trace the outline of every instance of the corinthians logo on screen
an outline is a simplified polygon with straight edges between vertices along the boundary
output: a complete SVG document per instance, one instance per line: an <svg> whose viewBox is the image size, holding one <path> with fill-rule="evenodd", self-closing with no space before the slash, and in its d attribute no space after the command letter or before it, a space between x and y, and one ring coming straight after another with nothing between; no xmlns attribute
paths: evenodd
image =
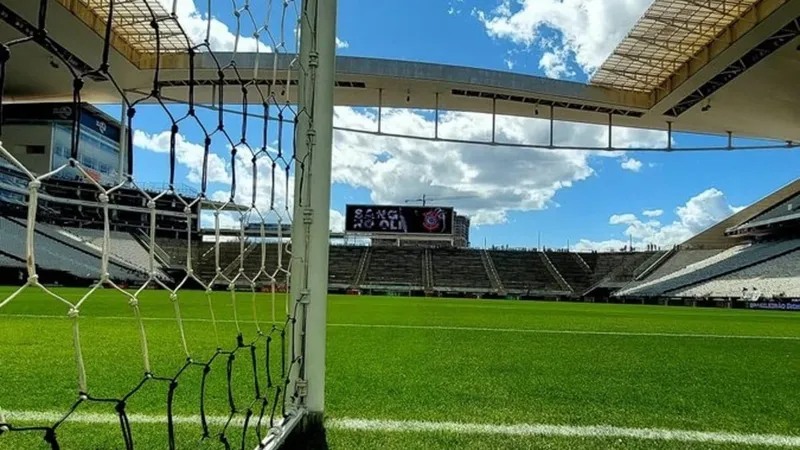
<svg viewBox="0 0 800 450"><path fill-rule="evenodd" d="M423 212L423 221L422 226L429 232L446 232L446 215L443 209L439 208L436 208Z"/></svg>

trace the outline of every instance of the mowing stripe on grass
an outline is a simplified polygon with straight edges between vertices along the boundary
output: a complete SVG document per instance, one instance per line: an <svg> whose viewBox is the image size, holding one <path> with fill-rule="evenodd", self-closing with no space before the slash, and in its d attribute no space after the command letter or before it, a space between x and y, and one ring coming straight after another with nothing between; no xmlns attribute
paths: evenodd
<svg viewBox="0 0 800 450"><path fill-rule="evenodd" d="M464 331L512 333L550 334L571 335L592 335L615 336L646 337L702 338L725 339L765 340L800 341L800 336L735 335L691 333L641 332L611 331L538 329L455 326L420 325L380 324L329 323L328 327L355 328L375 328L421 330ZM67 319L67 315L5 314L0 314L0 317L9 317L51 319ZM134 317L96 316L83 316L84 319L112 320L134 320ZM175 322L176 318L162 317L142 317L146 321L164 321ZM182 322L190 322L211 323L211 319L187 318L182 318ZM216 323L234 323L234 320L216 319ZM246 320L239 320L239 324L249 324L254 323ZM262 326L269 323L266 321L259 321Z"/></svg>
<svg viewBox="0 0 800 450"><path fill-rule="evenodd" d="M392 432L443 432L461 434L505 435L514 436L543 436L601 438L626 438L644 440L673 441L785 447L800 447L800 436L765 434L752 434L648 428L631 428L602 425L584 426L537 424L524 424L506 425L448 422L375 420L367 419L345 418L331 418L326 421L326 428L359 431ZM52 423L63 416L56 412L24 411L13 411L5 413L10 423ZM67 421L80 423L119 425L119 417L113 414L75 412ZM166 423L166 418L162 415L128 414L131 423L160 424ZM173 416L174 423L200 425L200 415ZM225 416L207 416L208 423L222 425L229 419ZM244 422L240 416L232 419L232 424L241 426Z"/></svg>
<svg viewBox="0 0 800 450"><path fill-rule="evenodd" d="M410 329L431 330L460 331L496 332L507 333L525 333L548 334L624 336L645 337L661 337L694 338L741 339L756 339L800 341L800 337L792 336L775 336L741 335L705 334L689 333L638 332L612 331L572 330L530 329L497 328L483 327L440 326L416 325L376 324L339 324L329 323L328 326L335 327L376 328Z"/></svg>

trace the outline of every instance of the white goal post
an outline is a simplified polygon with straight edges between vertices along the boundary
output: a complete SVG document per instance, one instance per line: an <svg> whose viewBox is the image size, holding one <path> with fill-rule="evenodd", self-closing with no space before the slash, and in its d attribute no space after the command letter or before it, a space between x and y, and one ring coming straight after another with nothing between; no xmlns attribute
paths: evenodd
<svg viewBox="0 0 800 450"><path fill-rule="evenodd" d="M295 194L294 210L295 226L292 232L292 252L294 261L292 273L290 310L298 309L296 320L301 326L294 328L293 345L303 357L301 364L293 366L299 374L289 377L295 385L288 391L299 393L294 406L306 409L307 421L321 423L324 410L326 323L328 279L329 228L333 126L333 95L335 71L337 1L333 0L305 0L301 13L300 66L307 69L299 79L298 120L295 138L297 166L296 173Z"/></svg>

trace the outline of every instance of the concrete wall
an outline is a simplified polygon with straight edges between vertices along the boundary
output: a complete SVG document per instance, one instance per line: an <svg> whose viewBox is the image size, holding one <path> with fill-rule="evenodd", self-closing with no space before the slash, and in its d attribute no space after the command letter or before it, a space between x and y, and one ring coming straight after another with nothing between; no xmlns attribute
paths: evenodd
<svg viewBox="0 0 800 450"><path fill-rule="evenodd" d="M51 144L52 134L52 124L7 124L3 126L3 135L2 144L20 163L24 164L27 169L37 174L47 173L50 169L52 148ZM44 146L45 150L44 154L27 154L27 147L37 145Z"/></svg>

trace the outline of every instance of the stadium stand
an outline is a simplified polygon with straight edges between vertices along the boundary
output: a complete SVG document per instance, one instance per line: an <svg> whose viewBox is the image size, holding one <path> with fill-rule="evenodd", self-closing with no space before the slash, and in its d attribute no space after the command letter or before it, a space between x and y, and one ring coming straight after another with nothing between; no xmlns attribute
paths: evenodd
<svg viewBox="0 0 800 450"><path fill-rule="evenodd" d="M616 295L628 295L628 292L639 286L664 278L678 271L713 257L724 251L721 249L712 249L708 250L700 249L690 249L686 250L678 250L671 256L662 262L641 280L631 282L623 288L618 291Z"/></svg>
<svg viewBox="0 0 800 450"><path fill-rule="evenodd" d="M580 262L577 255L571 252L545 252L547 256L554 266L571 288L575 295L581 295L588 286L591 274Z"/></svg>
<svg viewBox="0 0 800 450"><path fill-rule="evenodd" d="M653 280L661 278L689 266L720 254L723 250L717 249L701 250L679 250L673 257L666 261L649 276L646 280Z"/></svg>
<svg viewBox="0 0 800 450"><path fill-rule="evenodd" d="M187 239L163 238L156 237L156 245L162 249L169 257L169 264L171 267L182 268L186 267L187 251ZM202 244L196 241L192 241L192 259L194 264L196 264L200 256L200 247Z"/></svg>
<svg viewBox="0 0 800 450"><path fill-rule="evenodd" d="M99 255L94 254L78 240L68 242L66 237L58 234L58 228L49 226L37 224L34 242L34 252L36 265L46 270L67 273L81 280L90 281L100 280L101 261ZM6 253L16 259L25 260L26 231L24 221L17 219L12 220L0 216L0 245ZM122 282L142 282L147 278L147 274L120 266L110 260L108 268L109 276L112 280Z"/></svg>
<svg viewBox="0 0 800 450"><path fill-rule="evenodd" d="M329 282L332 286L339 287L348 287L353 285L355 281L362 256L365 251L365 247L360 247L331 245L329 252Z"/></svg>
<svg viewBox="0 0 800 450"><path fill-rule="evenodd" d="M260 276L257 281L264 283L268 282L274 276L279 283L284 281L281 276L277 272L279 267L278 260L278 243L268 243L262 246L260 242L254 241L245 245L243 264L244 273L248 278L253 279L261 273L262 257L264 264L264 275ZM235 277L239 267L239 258L234 256L233 260L227 263L227 267L221 266L225 275L231 279ZM287 251L289 247L282 247L284 254L282 258L284 261L283 267L290 256ZM239 253L239 243L235 243L236 252Z"/></svg>
<svg viewBox="0 0 800 450"><path fill-rule="evenodd" d="M597 265L598 257L599 253L595 252L579 252L581 253L576 253L587 265L593 274Z"/></svg>
<svg viewBox="0 0 800 450"><path fill-rule="evenodd" d="M613 271L624 265L632 253L622 252L616 252L612 253L596 253L596 261L593 268L592 284L596 283L603 279Z"/></svg>
<svg viewBox="0 0 800 450"><path fill-rule="evenodd" d="M382 287L387 286L406 287L410 289L423 289L422 272L422 259L423 249L404 247L373 247L370 252L369 259L364 278L364 285Z"/></svg>
<svg viewBox="0 0 800 450"><path fill-rule="evenodd" d="M550 272L542 258L541 252L528 251L492 250L487 252L492 260L502 283L506 290L510 292L563 292L563 288Z"/></svg>
<svg viewBox="0 0 800 450"><path fill-rule="evenodd" d="M679 297L734 298L748 298L752 300L784 298L800 299L800 251L794 251L778 257L685 289L676 292L672 295Z"/></svg>
<svg viewBox="0 0 800 450"><path fill-rule="evenodd" d="M609 272L603 279L605 282L620 283L628 283L635 279L636 276L657 260L661 253L657 252L631 252L629 253L621 253L625 256L621 258L615 258L618 262L616 267Z"/></svg>
<svg viewBox="0 0 800 450"><path fill-rule="evenodd" d="M484 249L480 254L488 275L492 288L497 292L505 292L505 288L501 281L498 273L493 261L490 256L488 252Z"/></svg>
<svg viewBox="0 0 800 450"><path fill-rule="evenodd" d="M198 247L198 255L194 269L201 281L209 283L225 285L229 282L222 277L218 277L216 272L217 264L215 243L211 242L202 242ZM228 277L233 269L232 263L238 260L240 253L240 242L219 242L219 265L225 278ZM234 269L238 270L238 264Z"/></svg>
<svg viewBox="0 0 800 450"><path fill-rule="evenodd" d="M433 287L438 290L487 291L492 289L491 282L479 250L443 248L431 251L433 279Z"/></svg>
<svg viewBox="0 0 800 450"><path fill-rule="evenodd" d="M740 245L719 253L713 256L674 272L663 277L617 293L621 296L656 296L673 295L674 291L694 285L777 257L800 248L800 239Z"/></svg>
<svg viewBox="0 0 800 450"><path fill-rule="evenodd" d="M0 267L5 268L11 268L20 269L25 268L25 264L21 261L3 254L0 254Z"/></svg>
<svg viewBox="0 0 800 450"><path fill-rule="evenodd" d="M136 267L137 269L146 273L150 271L150 256L148 251L129 233L123 232L109 231L110 243L110 251L111 255ZM81 239L88 245L92 246L101 252L103 247L104 234L103 230L83 228L65 228L63 231ZM155 265L156 272L161 275L162 279L166 277L161 272L161 264L156 260Z"/></svg>
<svg viewBox="0 0 800 450"><path fill-rule="evenodd" d="M646 258L642 258L642 262L637 266L633 270L630 274L631 276L622 281L629 281L637 279L643 274L647 271L651 269L656 264L660 262L663 257L669 253L668 251L656 251L654 252L646 252L650 255Z"/></svg>
<svg viewBox="0 0 800 450"><path fill-rule="evenodd" d="M434 279L433 270L433 263L431 253L432 249L425 248L423 255L423 282L426 292L429 292L433 290Z"/></svg>

